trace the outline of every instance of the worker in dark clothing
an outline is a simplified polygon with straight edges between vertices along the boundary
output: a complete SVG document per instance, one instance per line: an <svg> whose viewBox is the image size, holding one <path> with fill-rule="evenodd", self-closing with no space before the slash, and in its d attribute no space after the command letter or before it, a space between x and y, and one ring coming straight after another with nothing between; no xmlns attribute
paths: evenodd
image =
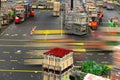
<svg viewBox="0 0 120 80"><path fill-rule="evenodd" d="M69 76L70 80L75 80L75 77L71 75Z"/></svg>
<svg viewBox="0 0 120 80"><path fill-rule="evenodd" d="M102 22L103 16L103 12L102 11L100 12L98 18L99 16L99 26Z"/></svg>

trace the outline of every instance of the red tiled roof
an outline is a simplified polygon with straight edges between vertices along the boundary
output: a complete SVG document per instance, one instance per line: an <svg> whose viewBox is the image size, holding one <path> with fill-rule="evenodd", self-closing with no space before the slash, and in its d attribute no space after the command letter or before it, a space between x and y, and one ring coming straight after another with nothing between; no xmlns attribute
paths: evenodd
<svg viewBox="0 0 120 80"><path fill-rule="evenodd" d="M49 55L51 55L62 58L64 56L70 53L71 51L72 53L72 50L61 48L54 48L50 50L44 53L44 54Z"/></svg>

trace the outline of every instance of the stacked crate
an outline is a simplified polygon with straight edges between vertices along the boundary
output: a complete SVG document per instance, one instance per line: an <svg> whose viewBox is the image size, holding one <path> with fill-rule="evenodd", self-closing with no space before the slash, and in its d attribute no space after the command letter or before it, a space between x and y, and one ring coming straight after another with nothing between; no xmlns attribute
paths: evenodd
<svg viewBox="0 0 120 80"><path fill-rule="evenodd" d="M37 8L37 0L32 0L32 5L30 6L34 9Z"/></svg>
<svg viewBox="0 0 120 80"><path fill-rule="evenodd" d="M53 4L55 0L47 0L47 8L49 9L53 9Z"/></svg>
<svg viewBox="0 0 120 80"><path fill-rule="evenodd" d="M54 2L53 5L53 16L60 16L60 2Z"/></svg>
<svg viewBox="0 0 120 80"><path fill-rule="evenodd" d="M68 77L70 76L68 75L71 75L73 67L73 54L72 50L65 49L61 48L54 48L44 53L43 69L43 80L63 80Z"/></svg>
<svg viewBox="0 0 120 80"><path fill-rule="evenodd" d="M103 6L103 1L102 0L98 0L97 2L96 0L96 6L101 7Z"/></svg>

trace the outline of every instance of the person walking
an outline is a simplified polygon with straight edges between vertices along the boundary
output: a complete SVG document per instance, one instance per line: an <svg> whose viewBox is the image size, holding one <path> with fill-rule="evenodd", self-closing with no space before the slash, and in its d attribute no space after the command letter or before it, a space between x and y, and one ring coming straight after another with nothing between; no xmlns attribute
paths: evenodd
<svg viewBox="0 0 120 80"><path fill-rule="evenodd" d="M115 29L113 28L117 26L115 26L115 21L114 23L113 18L111 18L109 22L109 25L111 29ZM115 31L110 31L109 34L112 35L117 35L117 32Z"/></svg>
<svg viewBox="0 0 120 80"><path fill-rule="evenodd" d="M98 18L99 16L99 26L102 22L103 16L103 11L100 11Z"/></svg>
<svg viewBox="0 0 120 80"><path fill-rule="evenodd" d="M112 18L111 18L109 22L109 26L111 27L115 27L115 24Z"/></svg>

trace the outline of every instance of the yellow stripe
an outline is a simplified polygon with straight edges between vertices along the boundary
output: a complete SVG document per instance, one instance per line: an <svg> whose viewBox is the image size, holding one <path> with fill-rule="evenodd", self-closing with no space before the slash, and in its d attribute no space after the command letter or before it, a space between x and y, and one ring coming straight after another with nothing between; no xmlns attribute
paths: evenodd
<svg viewBox="0 0 120 80"><path fill-rule="evenodd" d="M22 41L27 41L25 42L31 41L35 41L33 40L26 40L14 39L0 39L0 41L19 41L17 42Z"/></svg>
<svg viewBox="0 0 120 80"><path fill-rule="evenodd" d="M26 52L26 54L32 54L34 52Z"/></svg>
<svg viewBox="0 0 120 80"><path fill-rule="evenodd" d="M114 67L111 65L105 65L111 69Z"/></svg>
<svg viewBox="0 0 120 80"><path fill-rule="evenodd" d="M94 55L91 53L86 53L86 55L90 56Z"/></svg>
<svg viewBox="0 0 120 80"><path fill-rule="evenodd" d="M48 39L46 40L42 39L30 40L23 40L11 39L0 39L0 41L11 41L15 42L13 41L20 42L24 42L22 41L29 42L43 42L41 43L45 42L43 43L50 42L71 42L75 40L71 39Z"/></svg>
<svg viewBox="0 0 120 80"><path fill-rule="evenodd" d="M26 63L28 63L32 61L28 59L23 61Z"/></svg>
<svg viewBox="0 0 120 80"><path fill-rule="evenodd" d="M69 43L67 44L79 46L77 45L82 46L85 44L83 43Z"/></svg>
<svg viewBox="0 0 120 80"><path fill-rule="evenodd" d="M22 34L23 36L27 36L27 34Z"/></svg>
<svg viewBox="0 0 120 80"><path fill-rule="evenodd" d="M0 62L5 62L5 60L0 60Z"/></svg>
<svg viewBox="0 0 120 80"><path fill-rule="evenodd" d="M5 36L9 36L11 34L4 34Z"/></svg>
<svg viewBox="0 0 120 80"><path fill-rule="evenodd" d="M10 62L18 62L18 60L10 60Z"/></svg>
<svg viewBox="0 0 120 80"><path fill-rule="evenodd" d="M73 51L78 52L86 52L86 49L72 49Z"/></svg>
<svg viewBox="0 0 120 80"><path fill-rule="evenodd" d="M61 31L63 35L65 32L64 30L60 31L62 30L35 30L33 34L61 34Z"/></svg>
<svg viewBox="0 0 120 80"><path fill-rule="evenodd" d="M18 36L18 34L14 34L14 36Z"/></svg>
<svg viewBox="0 0 120 80"><path fill-rule="evenodd" d="M5 51L2 52L5 54L9 54L11 52Z"/></svg>
<svg viewBox="0 0 120 80"><path fill-rule="evenodd" d="M106 54L103 53L98 53L98 55L100 55L101 56Z"/></svg>
<svg viewBox="0 0 120 80"><path fill-rule="evenodd" d="M81 66L74 66L74 68L81 68Z"/></svg>
<svg viewBox="0 0 120 80"><path fill-rule="evenodd" d="M7 70L1 69L0 72L25 72L23 73L28 72L32 72L36 73L39 72L43 72L40 70Z"/></svg>

